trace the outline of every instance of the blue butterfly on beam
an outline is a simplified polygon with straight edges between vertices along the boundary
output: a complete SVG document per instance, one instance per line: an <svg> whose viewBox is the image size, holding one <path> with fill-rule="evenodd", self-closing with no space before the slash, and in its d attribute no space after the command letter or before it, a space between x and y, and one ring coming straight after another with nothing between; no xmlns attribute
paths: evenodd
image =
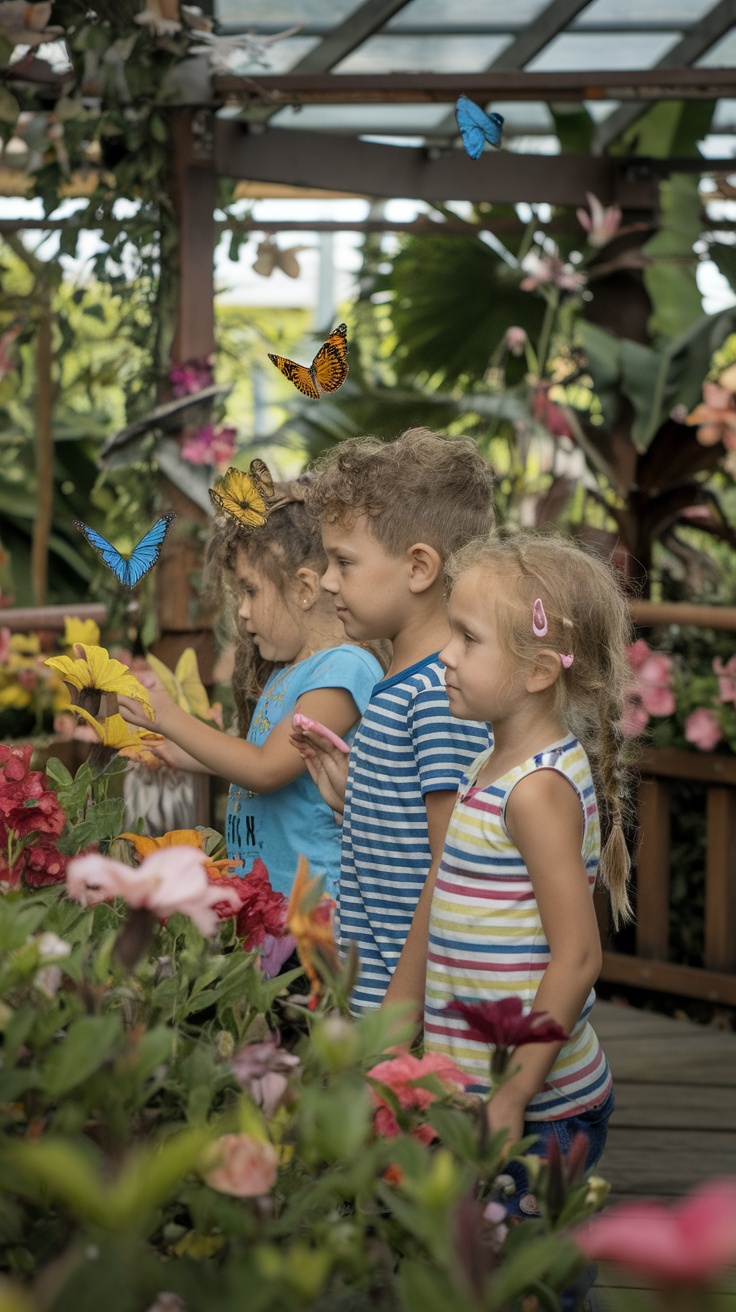
<svg viewBox="0 0 736 1312"><path fill-rule="evenodd" d="M496 112L487 113L468 97L461 95L455 104L455 116L467 154L474 160L479 158L486 142L495 147L500 147L504 117Z"/></svg>
<svg viewBox="0 0 736 1312"><path fill-rule="evenodd" d="M124 556L100 534L82 522L77 520L75 524L113 573L118 582L132 589L158 561L162 545L171 523L175 516L175 512L169 512L160 518L138 543L128 557Z"/></svg>

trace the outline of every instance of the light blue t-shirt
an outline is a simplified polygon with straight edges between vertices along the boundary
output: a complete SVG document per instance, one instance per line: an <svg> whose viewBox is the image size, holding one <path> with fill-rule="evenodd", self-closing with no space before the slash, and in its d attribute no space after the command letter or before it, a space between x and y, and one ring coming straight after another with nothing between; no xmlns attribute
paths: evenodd
<svg viewBox="0 0 736 1312"><path fill-rule="evenodd" d="M342 863L338 902L341 944L357 943L360 959L360 975L351 999L351 1009L357 1013L380 1005L404 945L431 862L425 796L432 791L455 791L473 759L492 744L491 726L452 718L445 688L445 671L435 654L377 684L362 719L351 750L342 835Z"/></svg>
<svg viewBox="0 0 736 1312"><path fill-rule="evenodd" d="M325 876L325 891L336 898L340 867L341 830L308 773L304 773L285 786L270 793L257 794L235 785L230 786L226 823L227 856L243 859L243 873L247 874L258 856L267 866L272 887L288 896L291 890L300 853L307 856L312 874ZM298 699L307 692L325 688L344 688L352 697L361 716L382 673L379 663L370 653L350 643L321 651L289 667L276 669L267 681L256 706L246 740L261 747L271 731L282 719L291 719Z"/></svg>

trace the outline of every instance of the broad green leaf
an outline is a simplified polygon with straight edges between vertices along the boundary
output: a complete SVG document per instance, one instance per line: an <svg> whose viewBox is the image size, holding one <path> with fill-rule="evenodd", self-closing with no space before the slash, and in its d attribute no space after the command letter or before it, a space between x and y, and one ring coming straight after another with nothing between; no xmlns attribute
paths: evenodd
<svg viewBox="0 0 736 1312"><path fill-rule="evenodd" d="M120 1042L122 1035L121 1019L116 1015L82 1017L73 1023L46 1060L42 1069L43 1088L49 1097L58 1098L81 1083L102 1066Z"/></svg>

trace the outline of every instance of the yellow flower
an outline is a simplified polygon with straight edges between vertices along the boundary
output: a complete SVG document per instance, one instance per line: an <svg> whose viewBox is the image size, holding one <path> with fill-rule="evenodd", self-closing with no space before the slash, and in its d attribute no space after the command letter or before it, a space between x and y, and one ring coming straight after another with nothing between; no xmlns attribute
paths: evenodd
<svg viewBox="0 0 736 1312"><path fill-rule="evenodd" d="M63 643L66 647L72 648L76 644L85 644L98 645L100 638L100 630L96 622L90 619L85 620L72 616L66 616Z"/></svg>
<svg viewBox="0 0 736 1312"><path fill-rule="evenodd" d="M104 648L94 645L76 643L74 648L76 658L65 656L47 658L45 664L57 672L65 682L78 690L93 689L100 692L129 696L141 703L148 718L154 720L155 716L147 691L139 681L122 662L112 659Z"/></svg>
<svg viewBox="0 0 736 1312"><path fill-rule="evenodd" d="M22 688L18 683L12 683L0 690L0 709L24 709L31 703L32 695L30 691Z"/></svg>
<svg viewBox="0 0 736 1312"><path fill-rule="evenodd" d="M168 832L162 836L156 837L135 834L131 832L122 833L119 837L130 842L138 855L143 858L160 849L179 845L200 847L204 851L208 834L205 830L183 829ZM230 874L234 867L243 865L241 860L224 859L208 861L206 872L209 879L215 880Z"/></svg>
<svg viewBox="0 0 736 1312"><path fill-rule="evenodd" d="M311 1007L315 1007L320 991L321 983L320 976L315 964L315 957L320 958L331 971L338 972L340 963L334 936L332 918L332 904L330 899L320 896L321 880L317 877L310 877L308 860L301 854L286 914L287 928L296 941L297 951L306 975L310 981Z"/></svg>
<svg viewBox="0 0 736 1312"><path fill-rule="evenodd" d="M150 749L149 744L164 742L162 735L142 729L133 729L125 722L119 713L106 717L104 721L100 722L81 706L76 705L71 708L74 714L83 718L90 724L100 737L101 745L113 749L123 756L142 763L153 769L159 769L163 763Z"/></svg>
<svg viewBox="0 0 736 1312"><path fill-rule="evenodd" d="M10 638L10 646L11 650L26 655L37 655L40 651L40 640L37 634L31 634L13 633Z"/></svg>

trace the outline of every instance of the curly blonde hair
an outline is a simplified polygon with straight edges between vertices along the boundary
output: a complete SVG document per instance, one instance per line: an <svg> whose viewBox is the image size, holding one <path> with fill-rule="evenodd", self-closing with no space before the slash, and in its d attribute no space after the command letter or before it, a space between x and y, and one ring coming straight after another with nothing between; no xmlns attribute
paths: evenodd
<svg viewBox="0 0 736 1312"><path fill-rule="evenodd" d="M408 429L391 442L368 436L344 440L321 457L314 468L319 476L309 491L309 503L323 522L352 524L360 514L369 517L373 533L391 555L399 555L418 541L435 547L442 559L471 538L491 531L494 524L493 471L472 439L465 437L448 437L421 427Z"/></svg>
<svg viewBox="0 0 736 1312"><path fill-rule="evenodd" d="M541 645L531 626L534 601L541 598L549 627L543 646L575 657L570 667L561 671L554 684L555 712L562 724L578 738L590 761L605 839L600 862L601 879L610 896L615 926L632 917L627 887L631 864L623 829L630 821L628 747L621 728L625 694L632 678L626 650L631 640L631 624L625 595L612 567L599 556L562 536L517 531L471 542L454 554L445 567L450 587L466 571L477 566L509 582L498 608L499 641L511 660L524 669L533 667Z"/></svg>

